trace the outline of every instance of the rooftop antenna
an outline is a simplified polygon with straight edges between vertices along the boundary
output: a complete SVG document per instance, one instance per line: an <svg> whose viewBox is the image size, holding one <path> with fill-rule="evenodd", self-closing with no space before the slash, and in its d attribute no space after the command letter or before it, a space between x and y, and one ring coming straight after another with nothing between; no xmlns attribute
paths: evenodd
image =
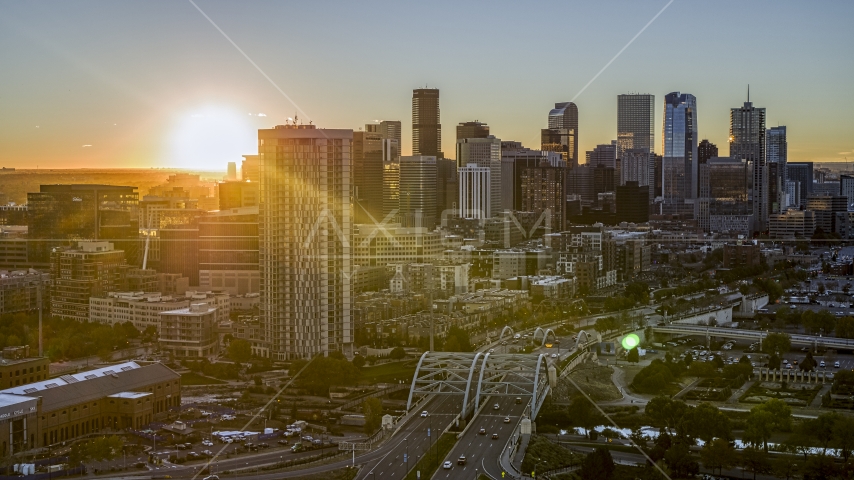
<svg viewBox="0 0 854 480"><path fill-rule="evenodd" d="M747 101L749 104L750 100L749 93L750 95L749 89L749 85L748 83L747 90Z"/></svg>

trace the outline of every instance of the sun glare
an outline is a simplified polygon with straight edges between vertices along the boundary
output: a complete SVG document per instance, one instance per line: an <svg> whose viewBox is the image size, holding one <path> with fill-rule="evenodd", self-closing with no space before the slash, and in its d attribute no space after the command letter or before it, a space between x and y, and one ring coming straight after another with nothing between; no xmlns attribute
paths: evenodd
<svg viewBox="0 0 854 480"><path fill-rule="evenodd" d="M177 119L169 135L167 165L196 170L225 170L228 162L240 162L242 155L257 152L257 129L254 125L253 117L226 107L208 106L189 112L185 112Z"/></svg>

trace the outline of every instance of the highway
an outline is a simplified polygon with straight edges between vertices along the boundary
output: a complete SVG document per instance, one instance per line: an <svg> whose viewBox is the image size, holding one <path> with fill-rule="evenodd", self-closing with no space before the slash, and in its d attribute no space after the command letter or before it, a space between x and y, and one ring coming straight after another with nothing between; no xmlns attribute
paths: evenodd
<svg viewBox="0 0 854 480"><path fill-rule="evenodd" d="M652 326L653 331L661 333L669 333L683 335L703 335L740 340L757 340L764 339L769 332L765 331L691 325L673 324L662 326ZM804 345L808 346L821 345L827 348L844 349L849 350L854 348L854 339L798 334L788 334L793 345Z"/></svg>
<svg viewBox="0 0 854 480"><path fill-rule="evenodd" d="M485 470L494 478L501 478L501 469L498 463L499 456L508 439L518 424L530 398L523 398L522 404L515 404L515 397L491 397L487 404L473 420L469 428L442 462L448 461L452 462L452 468L448 470L440 468L432 478L439 480L470 479L476 478L475 471L481 472ZM457 465L457 461L460 455L465 455L467 460L465 465ZM478 434L481 427L487 431L485 435ZM504 423L504 418L510 416L511 423ZM499 410L493 410L493 404L499 404ZM493 433L498 433L499 439L492 439Z"/></svg>

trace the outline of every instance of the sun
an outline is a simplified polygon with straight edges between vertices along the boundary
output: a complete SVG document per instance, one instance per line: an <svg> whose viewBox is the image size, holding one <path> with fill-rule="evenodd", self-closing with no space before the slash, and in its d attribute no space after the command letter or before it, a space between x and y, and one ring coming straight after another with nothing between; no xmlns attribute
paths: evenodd
<svg viewBox="0 0 854 480"><path fill-rule="evenodd" d="M182 114L177 118L169 134L167 159L169 167L213 171L225 170L228 162L241 162L242 155L257 153L257 129L254 125L254 117L227 107L217 106L205 106Z"/></svg>

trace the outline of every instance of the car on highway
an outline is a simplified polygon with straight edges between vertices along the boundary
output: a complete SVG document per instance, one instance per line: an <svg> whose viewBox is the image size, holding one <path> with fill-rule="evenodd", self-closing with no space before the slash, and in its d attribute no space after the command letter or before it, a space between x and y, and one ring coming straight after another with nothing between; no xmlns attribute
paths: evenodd
<svg viewBox="0 0 854 480"><path fill-rule="evenodd" d="M478 433L481 435L486 435L486 433L487 433L485 428L480 428Z"/></svg>
<svg viewBox="0 0 854 480"><path fill-rule="evenodd" d="M443 468L447 470L452 468L452 462L450 461L445 461L443 465Z"/></svg>
<svg viewBox="0 0 854 480"><path fill-rule="evenodd" d="M504 419L504 423L510 423L511 421L510 417L505 417Z"/></svg>
<svg viewBox="0 0 854 480"><path fill-rule="evenodd" d="M491 437L493 439L499 439L499 437L498 433L493 433Z"/></svg>
<svg viewBox="0 0 854 480"><path fill-rule="evenodd" d="M494 404L493 409L494 410L499 410L500 408L499 404L495 403L497 404Z"/></svg>
<svg viewBox="0 0 854 480"><path fill-rule="evenodd" d="M211 475L210 475L204 478L204 480L219 480L219 476L215 474Z"/></svg>
<svg viewBox="0 0 854 480"><path fill-rule="evenodd" d="M834 364L834 368L840 368L840 363L839 361L835 361Z"/></svg>
<svg viewBox="0 0 854 480"><path fill-rule="evenodd" d="M551 356L551 358L555 359L556 358L559 356L555 353L552 353Z"/></svg>
<svg viewBox="0 0 854 480"><path fill-rule="evenodd" d="M425 409L425 411L422 411L420 415L422 417L428 417L428 413Z"/></svg>
<svg viewBox="0 0 854 480"><path fill-rule="evenodd" d="M465 465L467 461L465 455L460 455L460 456L457 461L457 464L460 465Z"/></svg>

